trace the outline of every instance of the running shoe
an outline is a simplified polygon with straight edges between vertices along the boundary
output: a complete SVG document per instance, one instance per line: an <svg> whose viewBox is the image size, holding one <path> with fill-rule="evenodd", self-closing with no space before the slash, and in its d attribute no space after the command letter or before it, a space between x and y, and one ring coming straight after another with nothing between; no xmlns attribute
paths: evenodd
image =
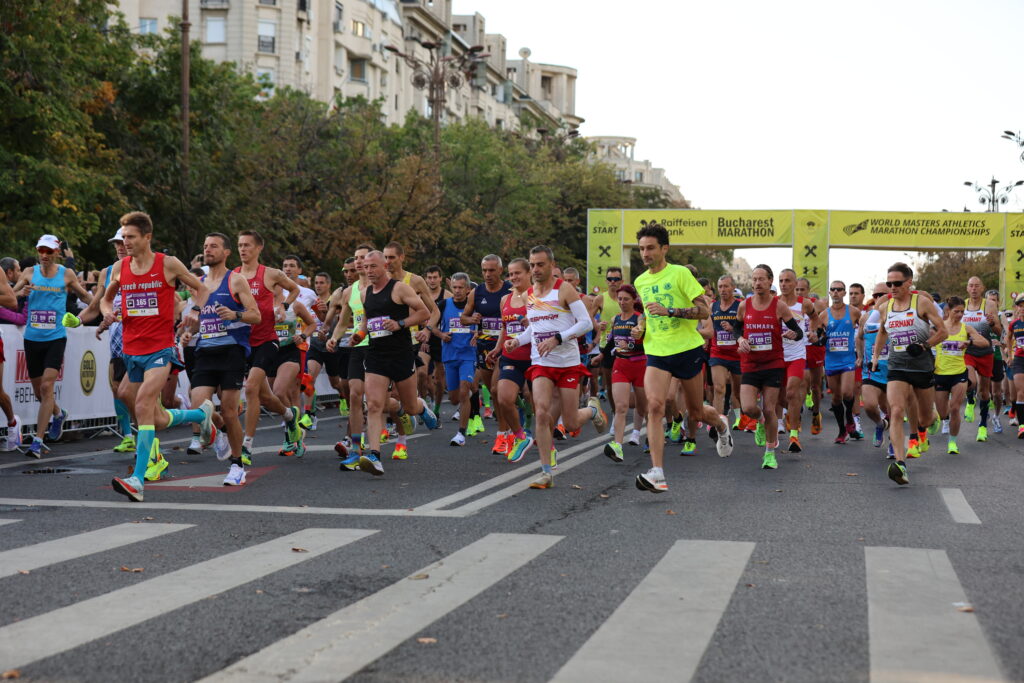
<svg viewBox="0 0 1024 683"><path fill-rule="evenodd" d="M60 415L52 417L46 435L50 441L59 441L63 434L64 430L64 426L68 416L67 410L61 409Z"/></svg>
<svg viewBox="0 0 1024 683"><path fill-rule="evenodd" d="M495 438L492 448L492 455L507 455L509 448L509 434L499 433Z"/></svg>
<svg viewBox="0 0 1024 683"><path fill-rule="evenodd" d="M230 442L226 433L221 430L217 435L214 441L214 452L217 459L223 461L229 458L231 454L231 449Z"/></svg>
<svg viewBox="0 0 1024 683"><path fill-rule="evenodd" d="M886 459L891 459L889 460L895 459L895 455L894 448L890 440L888 446Z"/></svg>
<svg viewBox="0 0 1024 683"><path fill-rule="evenodd" d="M616 463L621 463L624 459L622 446L616 442L612 441L605 444L603 451L606 456Z"/></svg>
<svg viewBox="0 0 1024 683"><path fill-rule="evenodd" d="M976 441L981 442L987 442L987 428L984 426L979 426L977 432Z"/></svg>
<svg viewBox="0 0 1024 683"><path fill-rule="evenodd" d="M581 432L581 428L578 428L574 430L570 430L567 435L571 438L575 438L579 436ZM599 430L598 434L600 437L601 433Z"/></svg>
<svg viewBox="0 0 1024 683"><path fill-rule="evenodd" d="M845 432L840 432L834 440L834 444L846 444L848 437L848 433L844 431Z"/></svg>
<svg viewBox="0 0 1024 683"><path fill-rule="evenodd" d="M876 425L872 442L872 447L880 447L884 439L885 432L888 427L888 421L884 417L882 423Z"/></svg>
<svg viewBox="0 0 1024 683"><path fill-rule="evenodd" d="M777 469L778 466L774 449L767 449L764 454L761 465L762 469Z"/></svg>
<svg viewBox="0 0 1024 683"><path fill-rule="evenodd" d="M719 457L728 457L732 454L734 446L732 434L727 420L723 420L724 429L719 431L719 436L716 447Z"/></svg>
<svg viewBox="0 0 1024 683"><path fill-rule="evenodd" d="M402 414L398 416L398 422L402 428L402 432L406 435L410 435L414 433L416 424L413 416L403 412Z"/></svg>
<svg viewBox="0 0 1024 683"><path fill-rule="evenodd" d="M912 438L908 440L907 458L919 458L921 454L919 442L916 438Z"/></svg>
<svg viewBox="0 0 1024 683"><path fill-rule="evenodd" d="M955 439L951 438L948 443L947 454L952 454L954 455L959 454L958 446Z"/></svg>
<svg viewBox="0 0 1024 683"><path fill-rule="evenodd" d="M941 431L941 435L947 435L950 433L949 428L949 419L944 419L946 420L942 420Z"/></svg>
<svg viewBox="0 0 1024 683"><path fill-rule="evenodd" d="M494 419L494 413L492 407L486 405L483 410L483 419Z"/></svg>
<svg viewBox="0 0 1024 683"><path fill-rule="evenodd" d="M360 470L367 472L375 476L383 475L383 468L378 453L372 450L369 454L360 456L358 463Z"/></svg>
<svg viewBox="0 0 1024 683"><path fill-rule="evenodd" d="M510 462L517 462L522 459L525 454L534 443L533 437L529 435L525 435L523 439L515 438L506 459Z"/></svg>
<svg viewBox="0 0 1024 683"><path fill-rule="evenodd" d="M179 399L180 408L184 410L190 410L192 406L191 407L190 397L186 394L180 393L176 394L178 401Z"/></svg>
<svg viewBox="0 0 1024 683"><path fill-rule="evenodd" d="M1003 433L1003 428L1001 420L998 414L994 414L991 419L992 428L995 434L999 434Z"/></svg>
<svg viewBox="0 0 1024 683"><path fill-rule="evenodd" d="M202 452L203 448L200 443L199 435L193 435L193 436L188 446L186 451L188 455L198 455Z"/></svg>
<svg viewBox="0 0 1024 683"><path fill-rule="evenodd" d="M342 417L349 417L349 408L348 403L346 399L341 399L338 405L339 415Z"/></svg>
<svg viewBox="0 0 1024 683"><path fill-rule="evenodd" d="M39 459L42 455L43 445L42 441L34 437L25 455Z"/></svg>
<svg viewBox="0 0 1024 683"><path fill-rule="evenodd" d="M668 436L672 442L680 442L682 439L682 423L674 421L671 424Z"/></svg>
<svg viewBox="0 0 1024 683"><path fill-rule="evenodd" d="M808 392L805 397L805 402L804 400L805 407L809 409L813 407L813 396L811 392Z"/></svg>
<svg viewBox="0 0 1024 683"><path fill-rule="evenodd" d="M133 476L122 479L117 477L113 478L111 484L114 491L122 494L129 498L130 501L139 502L143 502L143 485L136 476Z"/></svg>
<svg viewBox="0 0 1024 683"><path fill-rule="evenodd" d="M215 433L215 429L212 421L212 417L214 412L214 406L211 400L207 399L198 408L204 413L204 417L200 425L200 445L205 448L213 443Z"/></svg>
<svg viewBox="0 0 1024 683"><path fill-rule="evenodd" d="M789 446L788 450L792 453L798 453L802 452L802 447L799 440L799 437L791 436L789 439Z"/></svg>
<svg viewBox="0 0 1024 683"><path fill-rule="evenodd" d="M15 424L8 426L5 445L7 451L12 451L21 445L21 437L22 423L20 418L15 414L14 419ZM133 439L131 449L134 450L134 441ZM115 447L114 451L117 451L117 447Z"/></svg>
<svg viewBox="0 0 1024 683"><path fill-rule="evenodd" d="M408 450L406 444L396 444L392 456L392 460L406 460L408 456Z"/></svg>
<svg viewBox="0 0 1024 683"><path fill-rule="evenodd" d="M903 462L895 461L888 465L887 473L890 479L900 485L905 485L909 484L909 479L906 466Z"/></svg>
<svg viewBox="0 0 1024 683"><path fill-rule="evenodd" d="M475 426L475 434L482 434L486 432L486 428L480 415L476 415L471 419Z"/></svg>
<svg viewBox="0 0 1024 683"><path fill-rule="evenodd" d="M709 438L713 441L717 441L718 437L718 430L714 427L710 425L707 425L707 429Z"/></svg>
<svg viewBox="0 0 1024 683"><path fill-rule="evenodd" d="M763 421L758 421L756 426L754 439L757 446L762 447L766 446L766 432L765 427Z"/></svg>
<svg viewBox="0 0 1024 683"><path fill-rule="evenodd" d="M639 430L633 430L628 440L627 441L628 445L635 446L640 446L640 438L641 436Z"/></svg>
<svg viewBox="0 0 1024 683"><path fill-rule="evenodd" d="M154 482L159 481L163 472L167 469L169 464L162 454L157 451L150 456L144 476L146 481ZM158 444L158 440L154 440L154 445Z"/></svg>
<svg viewBox="0 0 1024 683"><path fill-rule="evenodd" d="M465 445L466 441L466 437L460 432L456 432L452 439L451 438L449 446L461 447Z"/></svg>
<svg viewBox="0 0 1024 683"><path fill-rule="evenodd" d="M113 451L119 453L134 452L136 448L136 443L134 437L130 435L123 437L121 442L117 446L113 447ZM197 446L198 444L198 439L194 439Z"/></svg>
<svg viewBox="0 0 1024 683"><path fill-rule="evenodd" d="M848 436L854 440L862 440L864 435L856 426L855 424L847 424L846 427Z"/></svg>
<svg viewBox="0 0 1024 683"><path fill-rule="evenodd" d="M334 449L336 453L340 458L344 459L349 457L349 448L350 444L347 444L344 439L335 444Z"/></svg>
<svg viewBox="0 0 1024 683"><path fill-rule="evenodd" d="M296 450L293 457L302 458L306 453L306 448L304 442L305 441L301 441L296 444Z"/></svg>
<svg viewBox="0 0 1024 683"><path fill-rule="evenodd" d="M425 401L421 398L419 400L424 409L419 416L428 430L432 430L438 428L438 419L436 414L427 405Z"/></svg>
<svg viewBox="0 0 1024 683"><path fill-rule="evenodd" d="M557 424L553 432L553 437L558 440L562 441L566 440L567 437L565 429L562 424Z"/></svg>
<svg viewBox="0 0 1024 683"><path fill-rule="evenodd" d="M782 419L778 419L777 426L777 434L781 435L787 433L787 429L786 429L784 421Z"/></svg>
<svg viewBox="0 0 1024 683"><path fill-rule="evenodd" d="M461 418L461 414L460 409L456 409L451 418L452 421L458 422Z"/></svg>
<svg viewBox="0 0 1024 683"><path fill-rule="evenodd" d="M540 475L529 484L529 488L534 489L548 489L553 487L553 475L548 472L541 472Z"/></svg>
<svg viewBox="0 0 1024 683"><path fill-rule="evenodd" d="M863 439L863 430L861 422L859 415L855 415L853 419L854 419L854 423L856 431L861 433Z"/></svg>
<svg viewBox="0 0 1024 683"><path fill-rule="evenodd" d="M556 470L558 468L557 457L558 452L553 446L550 451L549 464L552 470Z"/></svg>
<svg viewBox="0 0 1024 683"><path fill-rule="evenodd" d="M690 456L695 455L696 447L696 442L691 439L685 439L680 453L681 456Z"/></svg>
<svg viewBox="0 0 1024 683"><path fill-rule="evenodd" d="M644 442L644 446L643 453L645 454L649 454L650 452L650 448L649 441L645 436Z"/></svg>
<svg viewBox="0 0 1024 683"><path fill-rule="evenodd" d="M1022 425L1018 427L1018 431L1017 438L1020 439L1024 439L1024 425Z"/></svg>
<svg viewBox="0 0 1024 683"><path fill-rule="evenodd" d="M360 455L356 454L353 454L341 460L339 468L342 471L354 471L359 469L359 465Z"/></svg>
<svg viewBox="0 0 1024 683"><path fill-rule="evenodd" d="M223 486L241 486L245 484L246 478L246 470L241 466L235 463L232 463L226 476L223 482Z"/></svg>
<svg viewBox="0 0 1024 683"><path fill-rule="evenodd" d="M811 431L812 435L817 435L821 433L822 429L822 419L820 413L813 413L812 418Z"/></svg>
<svg viewBox="0 0 1024 683"><path fill-rule="evenodd" d="M927 436L923 439L919 439L919 450L922 455L927 452L930 448L930 441Z"/></svg>
<svg viewBox="0 0 1024 683"><path fill-rule="evenodd" d="M243 444L241 451L241 460L244 466L252 466L252 454L250 449Z"/></svg>
<svg viewBox="0 0 1024 683"><path fill-rule="evenodd" d="M933 415L933 421L928 425L927 430L928 434L933 435L937 434L939 432L941 425L941 418L936 411Z"/></svg>
<svg viewBox="0 0 1024 683"><path fill-rule="evenodd" d="M593 424L599 436L607 427L609 422L606 414L602 407L599 399L595 397L591 397L587 402L587 406L592 408L595 410L595 414L593 418Z"/></svg>
<svg viewBox="0 0 1024 683"><path fill-rule="evenodd" d="M311 414L307 412L302 415L299 420L299 425L304 429L308 431L312 430L314 423L315 418Z"/></svg>
<svg viewBox="0 0 1024 683"><path fill-rule="evenodd" d="M744 417L742 413L737 413L736 417L731 426L732 429L741 429L742 418Z"/></svg>
<svg viewBox="0 0 1024 683"><path fill-rule="evenodd" d="M656 468L652 467L648 472L636 475L635 484L638 490L656 493L664 492L668 490L668 486L661 468Z"/></svg>
<svg viewBox="0 0 1024 683"><path fill-rule="evenodd" d="M975 403L971 402L967 402L965 406L964 413L964 421L968 423L973 423L975 416Z"/></svg>
<svg viewBox="0 0 1024 683"><path fill-rule="evenodd" d="M286 441L278 451L277 455L283 457L291 457L296 455L298 450L298 444L295 442Z"/></svg>
<svg viewBox="0 0 1024 683"><path fill-rule="evenodd" d="M297 406L291 406L292 416L290 420L286 420L286 440L293 443L297 443L302 441L302 428L300 422L301 415Z"/></svg>

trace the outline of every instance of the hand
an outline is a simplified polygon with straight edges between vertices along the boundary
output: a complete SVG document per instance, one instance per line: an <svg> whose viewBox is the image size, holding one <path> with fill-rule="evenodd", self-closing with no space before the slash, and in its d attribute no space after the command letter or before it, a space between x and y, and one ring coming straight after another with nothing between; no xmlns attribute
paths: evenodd
<svg viewBox="0 0 1024 683"><path fill-rule="evenodd" d="M807 333L808 342L812 345L816 345L818 341L818 336L815 331L811 331Z"/></svg>
<svg viewBox="0 0 1024 683"><path fill-rule="evenodd" d="M493 350L489 351L486 355L486 359L487 363L492 364L497 360L500 353L500 348L496 346Z"/></svg>
<svg viewBox="0 0 1024 683"><path fill-rule="evenodd" d="M181 323L181 327L187 329L191 329L198 324L198 315L193 311L189 311L182 319Z"/></svg>
<svg viewBox="0 0 1024 683"><path fill-rule="evenodd" d="M781 336L786 339L791 340L795 340L797 335L795 331L787 329Z"/></svg>
<svg viewBox="0 0 1024 683"><path fill-rule="evenodd" d="M599 334L603 334L607 328L607 321L601 320L603 321L598 321L597 326L597 330Z"/></svg>
<svg viewBox="0 0 1024 683"><path fill-rule="evenodd" d="M336 348L337 348L338 340L332 337L326 341L325 347L327 351L331 353L335 352Z"/></svg>
<svg viewBox="0 0 1024 683"><path fill-rule="evenodd" d="M726 321L723 321L720 325L723 330L731 333L733 330L733 326L730 322Z"/></svg>
<svg viewBox="0 0 1024 683"><path fill-rule="evenodd" d="M475 348L477 345L478 337L474 335L471 339L470 342L470 346Z"/></svg>
<svg viewBox="0 0 1024 683"><path fill-rule="evenodd" d="M590 363L591 367L599 367L603 359L603 353L600 353L593 356Z"/></svg>
<svg viewBox="0 0 1024 683"><path fill-rule="evenodd" d="M193 336L192 331L186 330L181 336L181 342L185 345L189 344Z"/></svg>
<svg viewBox="0 0 1024 683"><path fill-rule="evenodd" d="M737 342L738 352L745 354L750 353L750 346L748 340L744 337L740 337Z"/></svg>
<svg viewBox="0 0 1024 683"><path fill-rule="evenodd" d="M399 322L389 318L383 321L382 325L387 331L395 332L401 329Z"/></svg>
<svg viewBox="0 0 1024 683"><path fill-rule="evenodd" d="M650 315L659 316L668 316L668 309L664 306L659 303L655 302L649 302L646 306L647 313Z"/></svg>
<svg viewBox="0 0 1024 683"><path fill-rule="evenodd" d="M995 326L997 321L997 316L991 313L987 313L985 317L990 326Z"/></svg>
<svg viewBox="0 0 1024 683"><path fill-rule="evenodd" d="M71 312L66 312L62 318L62 325L67 328L75 328L81 325L81 320Z"/></svg>
<svg viewBox="0 0 1024 683"><path fill-rule="evenodd" d="M226 321L231 320L235 318L235 312L225 306L221 304L218 304L215 311L220 319Z"/></svg>
<svg viewBox="0 0 1024 683"><path fill-rule="evenodd" d="M638 325L631 330L630 334L632 338L638 340L642 339L644 335L644 332Z"/></svg>
<svg viewBox="0 0 1024 683"><path fill-rule="evenodd" d="M871 365L871 371L872 373L876 373L878 368L878 360L873 358Z"/></svg>
<svg viewBox="0 0 1024 683"><path fill-rule="evenodd" d="M559 345L557 339L553 336L543 340L538 344L534 344L540 356L544 356L553 350Z"/></svg>
<svg viewBox="0 0 1024 683"><path fill-rule="evenodd" d="M471 324L475 324L479 325L482 320L482 316L479 312L475 312L468 318L471 320Z"/></svg>
<svg viewBox="0 0 1024 683"><path fill-rule="evenodd" d="M862 359L858 357L855 362L855 367L857 368L861 368L863 367L863 363Z"/></svg>
<svg viewBox="0 0 1024 683"><path fill-rule="evenodd" d="M274 311L275 309L275 322L281 322L285 320L286 313L283 305L276 305Z"/></svg>
<svg viewBox="0 0 1024 683"><path fill-rule="evenodd" d="M509 352L513 351L519 347L519 341L515 338L510 338L505 341L504 346L506 351Z"/></svg>
<svg viewBox="0 0 1024 683"><path fill-rule="evenodd" d="M425 328L423 328L418 331L414 335L417 342L423 343L427 343L431 336L431 332Z"/></svg>
<svg viewBox="0 0 1024 683"><path fill-rule="evenodd" d="M450 333L440 332L438 336L439 336L443 343L450 343L452 339L452 335Z"/></svg>
<svg viewBox="0 0 1024 683"><path fill-rule="evenodd" d="M959 341L958 344L958 348L961 350L965 350L970 346L970 342L968 341Z"/></svg>

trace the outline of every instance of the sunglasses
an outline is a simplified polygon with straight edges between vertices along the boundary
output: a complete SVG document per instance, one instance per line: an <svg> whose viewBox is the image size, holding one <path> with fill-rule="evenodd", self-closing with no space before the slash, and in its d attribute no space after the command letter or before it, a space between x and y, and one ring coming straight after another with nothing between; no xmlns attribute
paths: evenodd
<svg viewBox="0 0 1024 683"><path fill-rule="evenodd" d="M622 281L622 277L606 277L606 281L611 282L618 282Z"/></svg>
<svg viewBox="0 0 1024 683"><path fill-rule="evenodd" d="M840 288L836 287L838 288L830 288L830 290L828 291L834 292L838 292L845 291L845 288Z"/></svg>
<svg viewBox="0 0 1024 683"><path fill-rule="evenodd" d="M886 283L887 287L892 288L903 286L907 281L905 280L900 280L896 281L887 281Z"/></svg>
<svg viewBox="0 0 1024 683"><path fill-rule="evenodd" d="M879 297L884 296L888 293L885 291L879 291L881 292L876 292L871 296L875 297Z"/></svg>
<svg viewBox="0 0 1024 683"><path fill-rule="evenodd" d="M37 252L41 254L47 255L55 253L55 250L50 248L44 247L38 247Z"/></svg>

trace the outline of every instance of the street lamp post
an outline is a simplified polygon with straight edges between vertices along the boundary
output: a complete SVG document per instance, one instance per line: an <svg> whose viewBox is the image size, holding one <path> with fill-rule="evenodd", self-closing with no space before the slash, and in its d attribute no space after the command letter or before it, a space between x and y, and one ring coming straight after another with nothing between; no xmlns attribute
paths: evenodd
<svg viewBox="0 0 1024 683"><path fill-rule="evenodd" d="M188 0L182 0L181 39L181 118L182 136L181 165L182 193L187 192L189 171L190 140L190 37L189 5Z"/></svg>
<svg viewBox="0 0 1024 683"><path fill-rule="evenodd" d="M999 181L993 177L987 185L980 185L971 181L965 181L964 185L973 188L977 193L979 197L979 203L986 206L986 212L996 212L999 205L1004 205L1008 203L1011 193L1018 187L1024 184L1024 180L1019 180L999 188Z"/></svg>
<svg viewBox="0 0 1024 683"><path fill-rule="evenodd" d="M1022 151L1020 157L1021 161L1024 162L1024 138L1019 132L1017 133L1007 130L1000 136L1004 139L1009 140L1017 145Z"/></svg>
<svg viewBox="0 0 1024 683"><path fill-rule="evenodd" d="M428 41L416 41L430 53L429 61L421 60L414 55L402 52L391 44L384 48L402 58L413 71L411 82L414 87L420 90L427 90L427 98L431 108L434 138L434 154L436 161L440 161L440 134L441 114L446 104L446 89L461 87L466 79L472 78L474 70L490 54L482 54L484 47L479 45L470 47L464 54L459 56L438 54L441 44Z"/></svg>

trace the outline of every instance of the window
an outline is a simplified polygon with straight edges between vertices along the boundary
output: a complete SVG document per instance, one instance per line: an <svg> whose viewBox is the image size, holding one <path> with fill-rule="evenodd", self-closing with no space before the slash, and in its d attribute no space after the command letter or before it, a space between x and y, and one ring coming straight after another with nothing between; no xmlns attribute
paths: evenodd
<svg viewBox="0 0 1024 683"><path fill-rule="evenodd" d="M640 183L644 182L643 181L643 172L641 171L636 171L635 174L635 182Z"/></svg>
<svg viewBox="0 0 1024 683"><path fill-rule="evenodd" d="M272 97L274 93L275 83L276 77L273 69L263 68L256 68L255 73L256 79L262 88L257 98L264 99Z"/></svg>
<svg viewBox="0 0 1024 683"><path fill-rule="evenodd" d="M205 43L226 43L226 21L224 17L208 17L206 21Z"/></svg>
<svg viewBox="0 0 1024 683"><path fill-rule="evenodd" d="M388 72L382 69L380 75L380 86L382 90L386 89L388 85Z"/></svg>
<svg viewBox="0 0 1024 683"><path fill-rule="evenodd" d="M272 6L276 6L277 4L277 0L259 0L259 4L263 5Z"/></svg>
<svg viewBox="0 0 1024 683"><path fill-rule="evenodd" d="M621 169L615 171L616 179L621 182L626 182L626 171Z"/></svg>
<svg viewBox="0 0 1024 683"><path fill-rule="evenodd" d="M552 90L552 78L548 76L542 76L541 81L541 88L543 93L550 99L551 94Z"/></svg>
<svg viewBox="0 0 1024 683"><path fill-rule="evenodd" d="M158 29L157 24L157 18L141 18L140 21L139 32L141 35L156 34Z"/></svg>
<svg viewBox="0 0 1024 683"><path fill-rule="evenodd" d="M367 78L367 59L351 59L349 63L350 80L355 81L366 82Z"/></svg>
<svg viewBox="0 0 1024 683"><path fill-rule="evenodd" d="M258 22L258 51L266 53L275 53L276 22L270 21L261 21Z"/></svg>
<svg viewBox="0 0 1024 683"><path fill-rule="evenodd" d="M353 35L363 37L369 37L367 27L365 23L357 20L351 20L351 28Z"/></svg>
<svg viewBox="0 0 1024 683"><path fill-rule="evenodd" d="M340 3L334 3L334 11L332 24L334 32L341 32L343 27L343 5Z"/></svg>

